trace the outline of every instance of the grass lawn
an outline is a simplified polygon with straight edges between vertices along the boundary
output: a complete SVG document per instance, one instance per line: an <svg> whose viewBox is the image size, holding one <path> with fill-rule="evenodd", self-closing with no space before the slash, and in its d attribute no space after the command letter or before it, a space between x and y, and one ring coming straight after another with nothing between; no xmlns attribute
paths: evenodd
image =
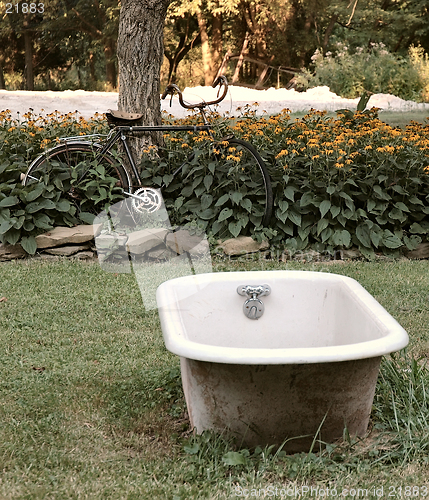
<svg viewBox="0 0 429 500"><path fill-rule="evenodd" d="M64 260L44 262L33 260L0 264L0 499L148 499L233 498L250 496L254 487L253 496L281 498L292 498L286 489L296 487L302 498L316 498L315 490L306 492L301 486L319 488L319 496L334 489L345 497L384 498L405 496L429 496L429 422L428 371L420 359L429 353L429 262L396 261L320 263L252 261L214 262L214 271L276 268L314 270L343 274L357 279L408 331L411 341L406 353L384 359L377 389L369 435L364 439L347 438L343 443L310 453L290 456L272 449L240 450L222 436L207 433L193 437L188 425L180 380L178 359L164 348L157 312L144 310L139 290L133 275L104 273L97 264Z"/></svg>

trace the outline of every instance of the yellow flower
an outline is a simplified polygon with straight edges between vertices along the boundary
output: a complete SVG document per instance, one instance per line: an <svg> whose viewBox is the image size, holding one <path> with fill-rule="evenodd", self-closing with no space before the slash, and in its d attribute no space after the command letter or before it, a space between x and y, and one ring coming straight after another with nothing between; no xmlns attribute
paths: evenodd
<svg viewBox="0 0 429 500"><path fill-rule="evenodd" d="M276 155L276 157L274 158L278 159L286 155L288 155L288 150L285 150L285 149L281 151Z"/></svg>

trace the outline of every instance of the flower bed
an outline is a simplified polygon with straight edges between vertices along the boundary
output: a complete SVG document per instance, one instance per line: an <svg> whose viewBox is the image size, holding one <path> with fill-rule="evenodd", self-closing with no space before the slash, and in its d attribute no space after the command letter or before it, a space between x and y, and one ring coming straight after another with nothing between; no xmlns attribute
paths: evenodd
<svg viewBox="0 0 429 500"><path fill-rule="evenodd" d="M253 143L266 161L272 178L275 195L275 211L269 227L259 227L253 235L259 240L268 239L273 246L285 247L292 253L308 248L331 252L356 246L368 257L377 252L398 255L405 249L413 250L420 242L429 240L429 126L411 122L404 130L387 125L377 118L377 109L360 113L343 110L334 119L322 112L311 111L302 119L292 120L287 110L277 115L261 118L248 105L238 118L214 118L224 136L232 133ZM23 188L19 182L19 174L25 170L32 158L45 148L55 144L55 137L107 131L107 127L101 116L89 122L72 114L37 117L28 112L21 121L14 121L6 111L0 115L0 131L2 142L0 153L0 239L9 243L23 242L31 250L28 238L57 224L72 224L77 222L76 215L67 213L60 193L54 196L49 189L38 195L54 201L40 214L28 211L28 205L32 200L31 187ZM149 150L143 159L145 182L158 186L164 179L168 185L164 195L174 222L182 225L189 222L198 225L215 238L224 238L246 233L246 186L227 187L225 191L212 196L215 183L203 182L212 171L212 147L207 148L206 136L196 133L184 133L173 136L165 135L166 153L160 162L153 159ZM191 181L186 186L180 181L170 181L172 172L193 148L199 161L189 165L187 176ZM227 218L219 214L226 205L232 208ZM200 215L210 207L213 212L209 220ZM232 150L227 157L227 162L234 163L236 159ZM198 117L177 121L197 123Z"/></svg>

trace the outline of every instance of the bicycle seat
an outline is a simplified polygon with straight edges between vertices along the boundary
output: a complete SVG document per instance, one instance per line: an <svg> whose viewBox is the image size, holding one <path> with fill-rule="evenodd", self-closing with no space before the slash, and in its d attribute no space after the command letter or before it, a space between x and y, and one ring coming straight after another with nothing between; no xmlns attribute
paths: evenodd
<svg viewBox="0 0 429 500"><path fill-rule="evenodd" d="M111 110L109 109L106 113L106 115L109 125L117 126L123 125L123 126L132 124L139 121L143 116L143 114L137 113L129 113L116 110Z"/></svg>

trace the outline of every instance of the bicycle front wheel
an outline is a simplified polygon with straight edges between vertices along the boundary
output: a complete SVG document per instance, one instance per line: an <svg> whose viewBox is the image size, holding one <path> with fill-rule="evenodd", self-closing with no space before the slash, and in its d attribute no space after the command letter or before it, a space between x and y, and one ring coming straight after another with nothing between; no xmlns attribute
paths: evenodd
<svg viewBox="0 0 429 500"><path fill-rule="evenodd" d="M113 203L119 199L124 191L129 192L131 182L125 167L109 153L100 154L101 147L95 144L83 142L75 142L61 145L51 149L32 162L23 179L24 186L43 182L48 185L52 185L64 192L63 196L75 206L79 212L88 212L92 214L96 214L105 208L109 201Z"/></svg>

